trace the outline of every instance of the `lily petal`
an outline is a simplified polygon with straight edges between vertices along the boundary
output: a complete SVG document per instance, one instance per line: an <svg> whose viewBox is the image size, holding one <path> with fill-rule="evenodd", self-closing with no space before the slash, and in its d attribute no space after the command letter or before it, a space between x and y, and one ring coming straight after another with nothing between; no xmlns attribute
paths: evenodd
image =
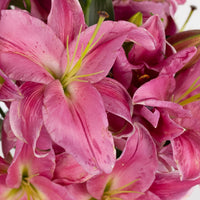
<svg viewBox="0 0 200 200"><path fill-rule="evenodd" d="M100 95L96 89L88 83L71 82L68 86L69 98L67 98L59 81L54 81L48 85L44 95L44 100L43 115L44 123L53 141L65 149L67 153L71 154L83 167L88 173L93 174L99 173L102 170L107 173L111 172L115 162L115 154L112 135L108 131L108 124L104 106Z"/></svg>
<svg viewBox="0 0 200 200"><path fill-rule="evenodd" d="M190 188L200 183L200 179L192 180L184 180L182 181L181 182L179 173L175 171L176 172L166 173L158 173L156 174L156 178L154 182L150 188L150 191L157 195L159 197L163 200L175 200L180 199L188 192Z"/></svg>
<svg viewBox="0 0 200 200"><path fill-rule="evenodd" d="M1 0L0 3L0 10L5 9L7 8L10 1L11 0Z"/></svg>
<svg viewBox="0 0 200 200"><path fill-rule="evenodd" d="M113 79L109 78L105 78L98 82L94 84L94 85L100 93L103 99L106 111L121 118L125 120L125 126L128 126L127 122L132 128L132 117L133 107L131 101L131 97L122 85Z"/></svg>
<svg viewBox="0 0 200 200"><path fill-rule="evenodd" d="M0 81L0 100L3 101L12 101L16 99L20 99L21 98L21 94L18 87L14 83L13 81L8 78L2 70L0 70L0 79L4 79Z"/></svg>
<svg viewBox="0 0 200 200"><path fill-rule="evenodd" d="M86 26L83 12L78 0L68 1L70 0L62 0L58 1L56 0L52 0L52 4L51 11L48 17L48 21L47 23L54 31L63 43L65 46L67 41L67 37L69 37L68 40L69 43L77 36L82 25L82 31L84 30Z"/></svg>
<svg viewBox="0 0 200 200"><path fill-rule="evenodd" d="M1 28L0 33L0 46L1 52L8 52L11 60L13 54L18 56L18 62L15 62L15 67L18 68L18 66L22 65L23 69L27 69L26 73L30 76L33 71L32 70L28 73L28 69L32 69L33 65L39 65L39 67L43 68L50 72L52 76L60 77L64 70L60 66L60 58L65 48L61 41L57 38L52 29L40 20L36 18L30 16L27 12L19 10L2 10L1 15L0 26L5 28ZM10 70L8 65L3 66L3 71L8 75L9 75L6 70ZM33 62L33 64L29 66L26 62ZM24 73L24 70L19 70L18 73ZM20 55L23 58L20 62ZM14 61L16 58L14 55ZM27 59L29 61L23 61Z"/></svg>
<svg viewBox="0 0 200 200"><path fill-rule="evenodd" d="M191 115L189 111L184 109L181 105L178 104L170 101L173 101L170 98L175 88L175 79L171 76L165 75L161 75L156 78L151 80L148 82L144 84L139 88L136 91L133 97L133 104L138 104L155 107L166 108L170 113L172 115L183 117L190 117Z"/></svg>
<svg viewBox="0 0 200 200"><path fill-rule="evenodd" d="M87 77L87 80L90 80L92 82L97 82L107 75L111 68L118 54L117 53L120 49L124 41L131 41L143 46L149 49L154 49L154 41L152 37L148 32L148 31L142 28L139 28L133 24L128 22L122 21L116 22L110 21L106 21L102 23L100 28L95 38L94 43L99 39L101 39L97 43L88 53L84 58L82 62L81 68L77 74L80 75L87 74L91 74L99 72L98 74L91 76ZM80 57L82 52L86 47L91 38L94 31L96 25L94 25L89 27L84 31L80 35L79 43L79 47L77 50L75 58L73 62L76 63ZM72 58L76 47L76 39L70 43L69 48L69 57Z"/></svg>
<svg viewBox="0 0 200 200"><path fill-rule="evenodd" d="M105 175L107 174L102 174L95 177L87 181L87 188L89 193L95 198L100 199L104 193L107 184L109 188L108 192L111 191L115 191L119 188L128 185L123 189L127 191L132 191L132 193L117 193L114 197L119 198L124 200L135 199L148 189L154 180L155 176L155 173L157 169L157 157L156 152L155 145L151 137L146 129L139 123L135 123L135 131L133 135L128 138L125 148L121 156L116 162L115 166L111 174Z"/></svg>
<svg viewBox="0 0 200 200"><path fill-rule="evenodd" d="M177 72L184 67L185 64L189 62L196 53L197 51L196 47L189 47L191 48L187 48L172 55L166 59L162 62L157 65L156 68L158 68L162 69L160 73L160 75L172 75L174 76L176 72Z"/></svg>
<svg viewBox="0 0 200 200"><path fill-rule="evenodd" d="M8 170L8 173L6 179L6 184L10 187L16 187L16 188L20 186L23 176L24 170L25 172L27 177L36 176L40 175L51 179L53 175L53 173L55 166L55 158L54 153L52 150L46 157L42 158L38 158L34 156L31 146L24 143L20 141L18 141L16 147L16 149L14 157L12 162Z"/></svg>
<svg viewBox="0 0 200 200"><path fill-rule="evenodd" d="M42 114L42 106L43 94L45 85L37 83L30 82L26 82L20 88L24 98L17 101L12 102L10 109L9 115L10 119L11 128L16 137L27 142L32 145L35 152L35 155L40 155L36 153L36 144L40 134L42 127L43 123Z"/></svg>
<svg viewBox="0 0 200 200"><path fill-rule="evenodd" d="M199 141L200 135L194 131L190 130L188 130L183 133L183 134L171 141L172 143L174 158L176 162L181 175L181 179L183 180L188 179L192 179L199 178L200 176L200 147L199 149L200 143Z"/></svg>
<svg viewBox="0 0 200 200"><path fill-rule="evenodd" d="M64 152L58 155L56 155L56 167L54 172L54 176L53 178L55 183L58 183L62 185L67 185L73 183L80 183L84 182L93 176L89 174L82 168L82 166L78 164L78 163L71 155Z"/></svg>

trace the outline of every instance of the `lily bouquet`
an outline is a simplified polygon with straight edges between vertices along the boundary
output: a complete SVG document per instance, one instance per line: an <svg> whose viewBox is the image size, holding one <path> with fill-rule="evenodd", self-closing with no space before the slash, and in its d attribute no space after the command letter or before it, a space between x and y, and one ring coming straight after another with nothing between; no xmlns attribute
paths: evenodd
<svg viewBox="0 0 200 200"><path fill-rule="evenodd" d="M184 4L185 0L115 0L111 1L45 0L28 0L18 1L0 0L0 100L6 104L8 110L5 114L1 108L2 122L1 138L4 157L0 157L0 200L180 200L190 188L200 183L200 78L200 68L199 51L200 31L179 31L174 20L174 16L179 4Z"/></svg>

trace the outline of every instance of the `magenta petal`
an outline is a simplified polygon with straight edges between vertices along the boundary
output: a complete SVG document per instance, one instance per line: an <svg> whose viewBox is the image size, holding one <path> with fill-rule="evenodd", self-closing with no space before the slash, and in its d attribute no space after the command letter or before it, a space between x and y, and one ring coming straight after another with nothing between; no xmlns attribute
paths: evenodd
<svg viewBox="0 0 200 200"><path fill-rule="evenodd" d="M131 97L122 85L113 79L109 78L105 78L98 82L94 84L94 85L100 93L103 99L106 111L115 115L126 121L125 124L125 126L129 125L126 123L129 123L132 127L132 117L133 107L131 101Z"/></svg>
<svg viewBox="0 0 200 200"><path fill-rule="evenodd" d="M115 62L113 66L112 71L114 79L115 79L121 83L126 89L128 89L130 85L132 80L132 76L133 76L131 72L133 67L132 66L127 59L125 52L123 48L121 48L119 52L119 54L115 61Z"/></svg>
<svg viewBox="0 0 200 200"><path fill-rule="evenodd" d="M165 109L161 109L160 107L159 111L160 113L160 117L158 122L158 126L155 128L153 128L149 127L149 130L154 139L155 139L159 142L162 142L168 140L175 139L173 138L177 137L183 133L185 129L181 126L176 123L173 119L171 119L169 114Z"/></svg>
<svg viewBox="0 0 200 200"><path fill-rule="evenodd" d="M37 190L41 193L45 200L74 200L74 199L70 197L67 191L67 189L62 186L57 184L50 180L45 177L40 176L36 176L31 179L31 182Z"/></svg>
<svg viewBox="0 0 200 200"><path fill-rule="evenodd" d="M1 138L2 142L2 150L5 158L6 157L9 155L11 149L15 147L17 139L15 135L13 133L10 126L9 114L9 110L4 118Z"/></svg>
<svg viewBox="0 0 200 200"><path fill-rule="evenodd" d="M135 131L133 135L128 139L124 150L121 156L116 162L115 166L111 174L107 175L103 174L97 176L87 181L87 187L90 194L94 197L98 199L102 196L107 183L110 181L110 191L115 190L125 185L130 183L135 180L136 182L128 186L123 190L130 191L135 191L140 193L123 193L115 194L114 198L115 197L125 200L135 199L148 189L154 180L155 176L155 173L157 169L157 158L155 145L151 137L146 129L141 125L135 122Z"/></svg>
<svg viewBox="0 0 200 200"><path fill-rule="evenodd" d="M26 82L20 88L23 95L23 99L16 101L12 102L9 115L10 119L11 128L13 132L16 136L17 137L27 142L31 145L32 145L35 152L36 147L36 143L39 136L43 124L42 113L42 109L43 93L45 85L37 83L27 82Z"/></svg>
<svg viewBox="0 0 200 200"><path fill-rule="evenodd" d="M52 2L52 6L51 11L48 17L48 24L54 31L59 38L60 38L64 45L66 45L67 37L69 37L69 43L73 40L75 36L77 36L82 25L82 32L86 26L83 12L78 0L68 1L69 0L64 0L56 1L58 0L53 0Z"/></svg>
<svg viewBox="0 0 200 200"><path fill-rule="evenodd" d="M200 183L200 179L192 180L185 180L181 181L180 179L180 175L175 171L176 172L166 173L158 173L154 182L150 188L150 191L157 195L159 197L163 200L178 200L182 198L188 192L190 188Z"/></svg>
<svg viewBox="0 0 200 200"><path fill-rule="evenodd" d="M92 198L90 194L88 192L86 187L86 183L81 183L83 184L72 184L66 187L67 190L70 195L73 199L74 200L90 200L88 199L92 200Z"/></svg>
<svg viewBox="0 0 200 200"><path fill-rule="evenodd" d="M84 58L82 62L82 65L78 74L78 75L95 73L99 72L100 73L86 78L92 82L96 82L100 80L107 75L111 68L118 54L117 53L120 49L124 41L127 40L132 41L138 44L150 49L154 49L154 41L151 35L143 28L139 28L133 24L128 22L123 21L116 22L110 21L106 21L102 23L94 42L100 39L97 43L89 52ZM83 48L84 50L89 41L95 29L95 25L89 27L84 31L80 34L79 47L77 50L73 65L80 58ZM76 39L70 43L69 48L69 52L71 58L73 54L76 46Z"/></svg>
<svg viewBox="0 0 200 200"><path fill-rule="evenodd" d="M34 156L31 146L24 143L20 141L18 141L16 147L16 149L14 157L10 166L8 170L8 174L6 180L7 185L10 187L19 187L21 183L23 171L27 169L28 174L28 178L34 175L38 175L44 176L51 179L53 175L53 173L55 166L55 158L54 153L52 150L46 157L42 158L38 158Z"/></svg>
<svg viewBox="0 0 200 200"><path fill-rule="evenodd" d="M83 168L82 166L77 163L77 162L71 155L64 152L56 156L56 167L54 173L54 178L53 176L54 182L58 183L62 185L67 185L73 183L80 183L84 182L90 178L91 178L92 175L88 174Z"/></svg>
<svg viewBox="0 0 200 200"><path fill-rule="evenodd" d="M43 116L45 125L53 141L65 149L67 153L71 154L83 167L88 172L91 174L99 173L100 169L108 173L111 172L115 162L115 153L113 143L113 139L111 135L108 131L108 124L104 106L100 95L94 87L87 83L72 82L67 89L70 95L69 99L66 95L65 96L62 86L59 81L55 81L49 84L45 92L44 101Z"/></svg>
<svg viewBox="0 0 200 200"><path fill-rule="evenodd" d="M155 41L155 48L154 50L150 50L146 49L142 46L136 45L132 48L128 55L131 63L148 63L148 65L152 66L158 63L162 60L164 59L165 50L166 46L165 34L163 24L158 16L159 15L154 15L147 20L143 26L145 28L151 33Z"/></svg>
<svg viewBox="0 0 200 200"><path fill-rule="evenodd" d="M132 191L143 192L147 190L154 180L158 164L155 145L148 131L143 126L138 123L135 123L135 131L133 135L128 139L126 146L121 156L116 163L113 173L116 177L116 182L115 184L119 187L124 185L134 180L139 179L136 183L132 185ZM134 197L142 195L135 194L129 195L129 199L134 199ZM123 196L126 197L126 195Z"/></svg>
<svg viewBox="0 0 200 200"><path fill-rule="evenodd" d="M16 99L20 99L21 98L21 94L18 87L14 84L14 82L7 77L3 72L4 71L0 70L0 77L3 78L4 81L2 85L0 83L0 100L3 101L11 101Z"/></svg>
<svg viewBox="0 0 200 200"><path fill-rule="evenodd" d="M46 83L51 82L53 78L51 74L48 71L37 64L26 58L20 55L13 53L1 53L0 56L0 60L1 64L0 68L5 71L5 72L9 77L10 78L14 80L26 81L30 81L42 83Z"/></svg>
<svg viewBox="0 0 200 200"><path fill-rule="evenodd" d="M187 130L181 135L173 140L172 139L172 144L174 156L174 158L176 162L181 175L181 179L192 179L199 178L200 176L200 137L199 133L197 133L191 130Z"/></svg>
<svg viewBox="0 0 200 200"><path fill-rule="evenodd" d="M46 21L51 8L51 0L30 0L31 4L31 15L38 18L43 20Z"/></svg>
<svg viewBox="0 0 200 200"><path fill-rule="evenodd" d="M58 39L50 27L49 27L39 19L32 17L26 12L18 10L3 10L1 13L0 27L5 27L0 29L0 46L2 52L8 52L11 60L11 54L17 55L21 55L17 58L20 59L20 56L22 56L22 60L27 59L35 64L39 65L40 67L48 70L53 75L57 77L61 76L64 70L60 66L60 58L65 48L61 41ZM29 66L25 61L23 66L25 70L27 68L26 73L28 73ZM19 66L23 64L23 62L19 60ZM15 65L18 65L18 62L15 62ZM22 69L21 73L23 74L24 72ZM7 66L2 66L6 69Z"/></svg>
<svg viewBox="0 0 200 200"><path fill-rule="evenodd" d="M11 0L1 0L0 3L0 10L5 9L7 9L8 5L10 1Z"/></svg>
<svg viewBox="0 0 200 200"><path fill-rule="evenodd" d="M145 106L141 105L136 105L135 107L134 105L134 110L135 114L137 114L141 116L147 120L149 122L150 122L153 127L156 128L158 124L160 116L160 112L156 109L151 109Z"/></svg>
<svg viewBox="0 0 200 200"><path fill-rule="evenodd" d="M191 48L187 48L172 55L166 59L158 65L156 66L161 69L160 75L172 75L174 76L176 72L177 72L184 67L185 63L186 65L196 53L197 51L196 47L189 47Z"/></svg>
<svg viewBox="0 0 200 200"><path fill-rule="evenodd" d="M136 90L133 97L133 104L139 104L147 106L164 108L168 110L173 115L175 115L181 117L189 117L191 116L190 112L186 110L180 105L171 101L174 99L171 99L173 92L175 88L175 79L171 76L166 75L162 75L146 83Z"/></svg>
<svg viewBox="0 0 200 200"><path fill-rule="evenodd" d="M140 102L141 105L141 102L145 103L146 99L147 101L151 99L156 100L164 101L168 100L169 97L171 97L173 90L174 92L175 86L175 81L173 77L165 75L167 76L162 75L164 76L158 76L158 77L147 82L137 89L133 97L133 101L135 104Z"/></svg>
<svg viewBox="0 0 200 200"><path fill-rule="evenodd" d="M145 193L143 193L145 194L136 199L137 200L161 200L158 196L153 193L149 191Z"/></svg>

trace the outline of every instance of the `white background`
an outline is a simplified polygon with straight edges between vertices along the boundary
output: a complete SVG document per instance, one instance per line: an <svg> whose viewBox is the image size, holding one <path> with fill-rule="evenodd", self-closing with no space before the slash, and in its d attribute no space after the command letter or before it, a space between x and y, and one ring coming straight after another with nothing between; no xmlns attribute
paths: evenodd
<svg viewBox="0 0 200 200"><path fill-rule="evenodd" d="M185 30L196 29L200 29L200 0L187 0L185 4L184 5L180 5L179 4L178 9L175 15L175 21L176 21L179 28L181 28L185 21L190 11L190 5L195 5L197 8L198 9L194 11L188 23L185 28Z"/></svg>
<svg viewBox="0 0 200 200"><path fill-rule="evenodd" d="M198 9L194 11L188 23L185 27L185 30L196 29L200 29L200 0L187 0L187 2L183 5L178 6L178 9L175 16L175 20L180 30L186 20L187 16L189 15L190 9L190 5L195 5L197 8ZM189 191L188 195L181 200L200 200L200 188L199 186L195 186Z"/></svg>
<svg viewBox="0 0 200 200"><path fill-rule="evenodd" d="M182 27L190 11L190 5L194 5L197 7L197 11L196 9L193 14L185 28L185 30L196 29L200 29L200 0L187 0L187 2L183 5L179 5L175 16L175 20L177 24L179 29ZM199 186L195 186L195 187L191 189L186 197L185 197L181 200L200 200L200 188ZM3 156L1 148L0 149L0 156Z"/></svg>

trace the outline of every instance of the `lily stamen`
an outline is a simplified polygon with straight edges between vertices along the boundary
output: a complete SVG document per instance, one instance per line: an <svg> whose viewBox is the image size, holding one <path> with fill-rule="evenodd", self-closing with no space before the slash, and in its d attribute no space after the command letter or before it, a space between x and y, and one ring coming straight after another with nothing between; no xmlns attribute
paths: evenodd
<svg viewBox="0 0 200 200"><path fill-rule="evenodd" d="M198 88L200 87L200 84L198 84L196 83L200 80L200 76L199 76L186 91L187 92L184 92L176 101L175 99L175 103L177 103L183 106L192 102L200 100L200 94L197 94L192 96L185 99L185 97L186 97Z"/></svg>
<svg viewBox="0 0 200 200"><path fill-rule="evenodd" d="M110 190L111 185L112 183L112 178L108 183L104 191L104 194L102 199L105 200L122 200L121 198L113 196L116 195L121 194L136 193L142 193L140 192L128 190L123 190L126 188L138 181L138 179L134 180L131 182L119 188L112 190Z"/></svg>
<svg viewBox="0 0 200 200"><path fill-rule="evenodd" d="M76 76L77 73L80 69L82 65L82 62L84 58L88 53L90 51L94 48L94 47L99 41L103 36L103 34L95 41L94 41L99 30L101 26L101 25L107 16L105 13L106 12L101 12L100 15L98 22L92 35L89 41L84 50L81 51L81 53L80 57L73 67L72 66L75 59L79 44L82 27L80 28L75 47L72 57L71 61L70 59L69 46L69 37L67 37L66 45L67 57L67 64L66 69L63 75L60 79L64 89L70 82L77 80L75 81L83 81L79 79L82 77L85 77L95 75L103 72L98 72L84 75Z"/></svg>

